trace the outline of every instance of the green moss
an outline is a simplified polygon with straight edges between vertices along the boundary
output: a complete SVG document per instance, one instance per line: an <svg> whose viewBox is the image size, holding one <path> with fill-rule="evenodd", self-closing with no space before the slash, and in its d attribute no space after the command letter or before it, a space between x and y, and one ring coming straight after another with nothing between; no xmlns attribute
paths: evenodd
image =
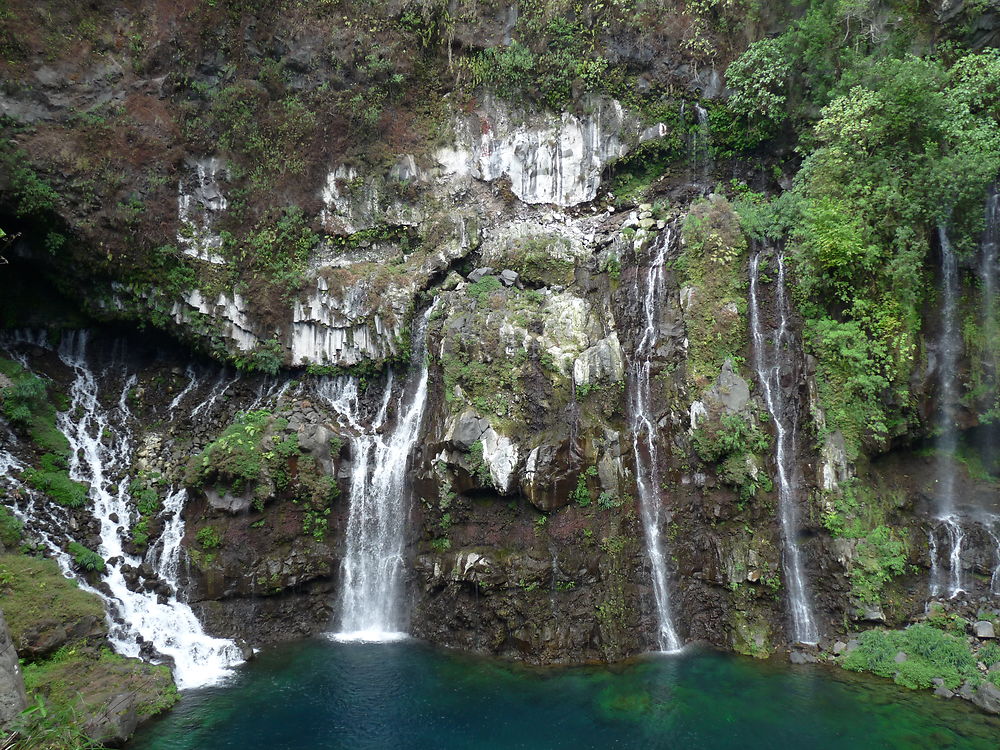
<svg viewBox="0 0 1000 750"><path fill-rule="evenodd" d="M716 196L709 200L696 201L691 207L682 224L683 251L675 263L684 284L692 289L686 315L688 342L688 377L698 389L707 386L720 370L727 359L737 363L742 360L743 343L746 339L746 277L743 264L748 245L737 215L725 198Z"/></svg>
<svg viewBox="0 0 1000 750"><path fill-rule="evenodd" d="M59 401L59 394L43 380L25 369L18 362L0 358L0 373L11 380L11 385L0 390L4 415L20 431L26 434L39 450L67 457L70 449L68 441L56 426L56 406Z"/></svg>
<svg viewBox="0 0 1000 750"><path fill-rule="evenodd" d="M64 577L54 560L30 557L22 555L7 554L0 556L0 608L5 614L14 642L18 643L27 631L40 623L53 620L71 626L87 616L103 622L104 608L99 597L78 588L75 582Z"/></svg>

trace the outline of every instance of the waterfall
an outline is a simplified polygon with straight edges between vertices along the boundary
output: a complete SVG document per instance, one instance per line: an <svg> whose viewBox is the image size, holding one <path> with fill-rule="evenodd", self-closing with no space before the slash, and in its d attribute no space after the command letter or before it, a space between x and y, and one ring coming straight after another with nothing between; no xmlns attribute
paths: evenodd
<svg viewBox="0 0 1000 750"><path fill-rule="evenodd" d="M340 414L342 420L359 433L352 440L352 470L341 598L341 622L336 638L344 640L382 641L405 637L404 614L399 607L404 563L405 529L410 507L407 468L419 436L426 404L428 373L425 336L433 304L422 317L414 333L413 360L417 366L403 385L395 401L392 397L393 378L390 372L381 406L370 430L362 430L358 413L357 383L354 379L343 378L327 384L324 391L325 398Z"/></svg>
<svg viewBox="0 0 1000 750"><path fill-rule="evenodd" d="M995 358L995 349L997 345L996 316L996 295L998 283L998 263L1000 252L1000 189L994 184L988 193L985 212L985 231L982 239L978 273L980 278L982 294L981 301L983 338L987 343L987 360L985 364L991 383L994 397L997 381L997 369L998 363Z"/></svg>
<svg viewBox="0 0 1000 750"><path fill-rule="evenodd" d="M697 102L694 106L697 120L697 126L692 136L690 149L691 153L692 173L693 179L705 187L709 180L709 174L712 163L710 149L710 125L707 111Z"/></svg>
<svg viewBox="0 0 1000 750"><path fill-rule="evenodd" d="M673 228L668 228L658 238L653 257L645 273L642 286L638 268L635 279L635 298L639 300L644 328L631 365L631 386L629 390L629 408L635 460L637 489L648 557L650 562L658 623L658 641L660 649L667 652L676 652L683 646L674 623L671 610L668 562L662 531L658 438L653 401L653 365L659 338L660 305L665 292L665 259L673 238Z"/></svg>
<svg viewBox="0 0 1000 750"><path fill-rule="evenodd" d="M938 225L938 233L941 255L941 328L938 341L936 366L939 404L937 414L935 512L937 530L931 530L931 535L942 532L946 538L949 555L947 567L940 564L941 544L933 543L930 551L932 556L930 591L932 596L944 595L953 598L963 591L961 577L961 552L964 535L955 505L955 491L956 477L955 456L958 444L957 407L958 403L957 370L961 346L958 307L959 289L958 262L944 225Z"/></svg>
<svg viewBox="0 0 1000 750"><path fill-rule="evenodd" d="M752 259L750 266L750 322L752 331L754 368L768 410L775 426L775 454L782 547L783 572L787 587L793 638L799 643L817 643L819 638L798 540L799 527L797 506L799 499L794 467L798 427L793 404L783 397L781 382L782 367L793 354L793 336L789 324L790 308L786 290L784 257L779 252L776 257L778 266L776 307L779 321L777 329L765 336L759 298L759 268L761 255L759 251Z"/></svg>
<svg viewBox="0 0 1000 750"><path fill-rule="evenodd" d="M93 515L100 523L100 555L107 561L102 590L93 590L105 600L111 616L109 638L118 653L138 658L145 643L150 643L157 652L173 660L175 680L181 689L214 683L227 674L229 667L242 661L242 651L231 641L207 636L190 607L177 599L177 572L183 526L180 513L185 497L183 489L171 492L164 505L165 529L150 562L171 591L162 604L155 591L132 591L125 582L124 567L138 568L144 561L125 552L122 543L133 511L127 488L132 451L128 398L137 378L129 374L115 403L109 408L100 403L98 382L86 359L88 336L86 332L66 333L57 354L73 373L70 410L58 414L58 425L71 444L69 471L72 479L88 483ZM69 562L64 555L60 560L67 572Z"/></svg>

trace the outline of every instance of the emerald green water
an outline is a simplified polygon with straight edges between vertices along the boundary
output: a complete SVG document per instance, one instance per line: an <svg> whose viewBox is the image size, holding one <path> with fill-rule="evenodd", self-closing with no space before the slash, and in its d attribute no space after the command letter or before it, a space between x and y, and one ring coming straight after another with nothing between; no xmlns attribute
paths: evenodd
<svg viewBox="0 0 1000 750"><path fill-rule="evenodd" d="M818 666L795 667L707 652L652 656L613 666L534 669L439 650L419 643L357 644L312 640L269 650L244 667L227 685L187 693L169 715L146 729L129 746L130 750L293 750L454 749L663 748L818 749L825 748L980 748L995 750L1000 746L1000 721L957 699L945 701L931 695L906 691L886 682Z"/></svg>

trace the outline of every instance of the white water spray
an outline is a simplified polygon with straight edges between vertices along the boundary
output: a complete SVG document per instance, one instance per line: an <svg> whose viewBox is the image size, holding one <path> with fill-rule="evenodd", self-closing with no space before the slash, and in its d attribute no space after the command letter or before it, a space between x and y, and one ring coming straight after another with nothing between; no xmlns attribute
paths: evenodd
<svg viewBox="0 0 1000 750"><path fill-rule="evenodd" d="M779 498L779 512L782 537L782 559L794 640L801 643L818 643L819 635L813 612L798 539L799 527L797 505L799 501L793 466L796 452L797 426L791 406L783 396L780 382L783 360L792 351L793 339L789 323L789 305L786 291L784 258L780 253L776 255L778 265L777 298L778 328L768 336L764 332L759 299L759 267L761 254L759 251L750 262L750 320L753 342L753 363L766 405L774 423L776 444L775 457Z"/></svg>

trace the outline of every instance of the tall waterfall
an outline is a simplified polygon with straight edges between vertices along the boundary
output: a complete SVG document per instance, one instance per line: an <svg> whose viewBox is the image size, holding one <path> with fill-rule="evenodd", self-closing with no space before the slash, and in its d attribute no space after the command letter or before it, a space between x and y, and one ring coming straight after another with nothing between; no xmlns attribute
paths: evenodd
<svg viewBox="0 0 1000 750"><path fill-rule="evenodd" d="M102 597L109 613L109 639L117 652L138 658L150 644L158 653L172 660L175 680L180 689L212 684L227 675L230 667L243 661L241 650L234 642L207 636L189 605L177 599L180 546L185 527L180 513L186 496L184 490L171 490L163 505L164 532L145 558L169 589L169 595L161 597L157 591L133 590L126 584L125 567L139 568L145 561L124 551L124 543L134 511L128 491L128 475L133 450L128 397L137 380L134 375L123 374L121 390L108 406L102 403L100 382L87 360L88 334L84 331L65 333L57 352L61 361L71 370L70 409L58 414L58 426L70 442L69 474L74 479L89 484L90 511L99 523L101 543L98 552L108 563L99 589L81 582L82 587ZM17 494L21 497L14 510L38 538L44 542L69 578L73 575L72 561L46 527L45 519L67 516L66 512L22 486ZM123 362L108 363L108 371L127 373ZM12 469L22 468L10 455L0 463Z"/></svg>
<svg viewBox="0 0 1000 750"><path fill-rule="evenodd" d="M956 478L955 456L958 444L957 408L958 404L957 377L958 362L962 346L958 306L959 291L958 262L944 225L938 225L941 260L941 327L938 341L936 365L939 403L936 421L938 433L936 441L937 465L934 498L936 523L930 532L931 571L930 592L932 596L946 595L953 598L963 591L961 557L964 532L956 506L955 490ZM947 548L948 566L940 564Z"/></svg>
<svg viewBox="0 0 1000 750"><path fill-rule="evenodd" d="M644 328L630 368L631 381L628 400L631 428L633 433L637 488L647 551L652 571L652 578L658 621L658 641L661 650L671 652L679 651L683 645L674 623L671 609L668 558L662 534L662 509L658 448L658 434L653 402L653 365L659 337L660 306L665 292L665 259L673 238L673 228L668 228L659 236L653 249L654 255L644 274L635 273L635 298L639 300Z"/></svg>
<svg viewBox="0 0 1000 750"><path fill-rule="evenodd" d="M789 324L790 310L786 287L784 258L779 252L776 256L778 271L776 286L776 309L779 326L768 335L764 331L759 298L759 271L761 256L760 251L752 258L750 266L750 319L753 343L753 364L767 408L775 425L775 453L780 523L782 535L782 560L794 640L803 643L817 643L819 635L812 609L811 598L798 542L799 527L798 512L799 492L794 468L798 427L793 404L783 397L781 382L782 370L793 350L794 340Z"/></svg>
<svg viewBox="0 0 1000 750"><path fill-rule="evenodd" d="M327 400L358 433L352 440L353 461L341 598L341 622L337 638L344 640L382 641L405 637L405 616L400 605L404 564L405 530L411 502L406 469L419 436L426 404L428 369L426 361L426 330L433 305L422 317L414 333L413 360L417 365L393 402L393 379L390 373L381 407L370 430L362 431L358 414L357 382L346 378L330 383L325 392Z"/></svg>

